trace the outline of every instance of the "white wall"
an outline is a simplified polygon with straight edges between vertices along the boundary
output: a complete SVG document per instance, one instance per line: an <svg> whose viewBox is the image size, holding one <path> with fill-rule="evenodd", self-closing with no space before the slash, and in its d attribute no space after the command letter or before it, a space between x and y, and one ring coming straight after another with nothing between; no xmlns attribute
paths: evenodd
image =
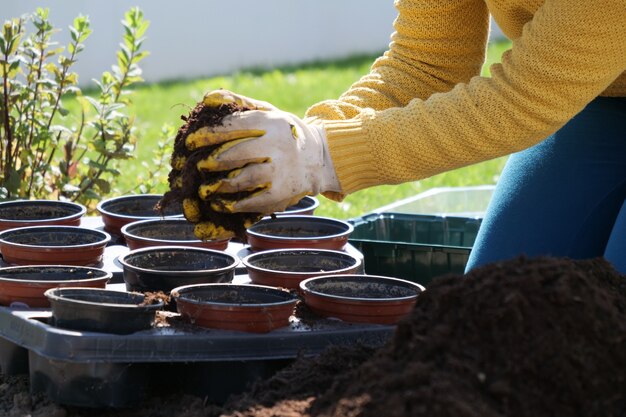
<svg viewBox="0 0 626 417"><path fill-rule="evenodd" d="M238 69L300 63L314 60L343 57L359 53L373 53L387 49L396 11L391 0L229 0L137 0L132 3L122 0L39 0L2 0L0 21L34 11L37 6L49 7L51 22L63 31L54 38L65 45L69 39L67 27L78 14L89 15L93 31L74 69L79 73L81 84L87 83L93 78L97 78L115 62L115 53L122 36L121 20L125 11L136 5L142 9L146 18L151 21L144 46L152 54L141 63L146 81L197 77L229 73Z"/></svg>

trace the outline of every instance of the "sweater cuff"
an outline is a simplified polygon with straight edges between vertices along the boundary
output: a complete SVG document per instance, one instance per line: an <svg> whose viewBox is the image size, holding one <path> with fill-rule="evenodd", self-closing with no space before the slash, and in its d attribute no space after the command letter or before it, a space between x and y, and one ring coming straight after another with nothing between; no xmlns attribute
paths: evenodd
<svg viewBox="0 0 626 417"><path fill-rule="evenodd" d="M322 194L326 197L340 202L346 195L371 186L379 185L379 179L376 170L376 163L369 143L366 139L363 127L363 120L359 118L345 120L323 120L330 155L341 187L342 193L327 192Z"/></svg>

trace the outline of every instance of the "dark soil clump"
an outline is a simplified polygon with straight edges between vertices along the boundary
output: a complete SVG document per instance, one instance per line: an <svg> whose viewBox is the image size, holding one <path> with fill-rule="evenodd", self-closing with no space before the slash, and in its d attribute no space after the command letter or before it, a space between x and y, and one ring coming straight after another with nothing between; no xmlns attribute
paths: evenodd
<svg viewBox="0 0 626 417"><path fill-rule="evenodd" d="M212 184L226 177L230 171L217 172L199 171L196 166L198 162L208 157L222 145L215 145L207 146L191 151L186 147L185 141L188 136L201 128L219 126L223 124L223 118L233 113L250 110L235 104L224 104L217 107L207 107L200 101L188 115L180 117L185 122L179 129L175 138L174 149L171 158L171 164L172 168L168 176L170 190L165 193L157 208L162 211L173 203L181 203L185 198L198 201L200 219L191 219L186 215L187 219L194 223L209 222L230 232L240 239L245 241L245 225L255 223L263 216L259 213L224 213L213 210L211 203L222 205L224 200L236 201L250 195L251 191L225 194L215 194L205 201L198 196L198 188L204 184ZM177 166L176 160L185 160L183 167Z"/></svg>

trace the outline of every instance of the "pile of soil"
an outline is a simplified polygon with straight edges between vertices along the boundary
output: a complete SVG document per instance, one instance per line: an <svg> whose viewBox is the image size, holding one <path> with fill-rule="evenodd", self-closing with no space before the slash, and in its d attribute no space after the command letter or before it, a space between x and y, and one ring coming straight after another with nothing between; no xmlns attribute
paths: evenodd
<svg viewBox="0 0 626 417"><path fill-rule="evenodd" d="M249 195L252 191L224 194L214 194L208 199L201 199L198 194L198 188L202 185L213 184L227 176L230 171L212 172L198 170L196 165L200 161L208 157L222 145L205 146L192 151L187 148L185 141L189 135L204 127L210 127L221 126L225 117L236 112L240 112L250 110L234 103L224 104L217 107L207 107L200 101L187 116L182 114L181 118L185 123L178 129L170 164L172 168L168 176L169 190L164 195L158 206L160 212L173 203L181 203L184 199L197 200L199 207L199 218L190 218L186 212L185 217L194 223L209 222L217 227L221 227L239 239L245 241L245 225L255 223L263 217L260 213L223 213L214 210L210 204L215 203L221 205L226 200L237 201ZM185 160L184 166L180 167L177 161Z"/></svg>
<svg viewBox="0 0 626 417"><path fill-rule="evenodd" d="M237 417L294 416L430 416L488 416L626 416L626 278L603 259L577 261L566 259L521 257L506 262L496 263L475 270L465 276L449 275L436 278L418 298L415 308L398 326L391 341L381 349L373 350L362 347L334 348L316 358L301 358L269 379L258 383L246 393L232 397L222 406L205 404L202 399L186 396L156 399L132 410L99 411L63 408L67 416L225 416Z"/></svg>

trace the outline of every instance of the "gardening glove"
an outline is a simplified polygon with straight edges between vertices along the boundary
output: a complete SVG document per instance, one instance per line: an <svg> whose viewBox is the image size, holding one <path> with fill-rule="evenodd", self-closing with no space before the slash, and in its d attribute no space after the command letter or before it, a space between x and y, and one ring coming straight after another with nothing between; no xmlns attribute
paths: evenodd
<svg viewBox="0 0 626 417"><path fill-rule="evenodd" d="M206 106L236 105L248 109L225 117L220 126L202 128L187 136L185 144L189 151L209 146L214 148L208 156L196 163L197 169L205 173L228 172L219 179L211 183L202 183L197 192L200 199L210 201L212 210L225 213L254 212L265 214L282 211L297 202L306 195L315 195L322 192L340 192L341 190L328 150L324 128L321 123L313 120L305 121L292 114L280 110L269 103L238 95L226 90L216 90L206 94L202 102Z"/></svg>

